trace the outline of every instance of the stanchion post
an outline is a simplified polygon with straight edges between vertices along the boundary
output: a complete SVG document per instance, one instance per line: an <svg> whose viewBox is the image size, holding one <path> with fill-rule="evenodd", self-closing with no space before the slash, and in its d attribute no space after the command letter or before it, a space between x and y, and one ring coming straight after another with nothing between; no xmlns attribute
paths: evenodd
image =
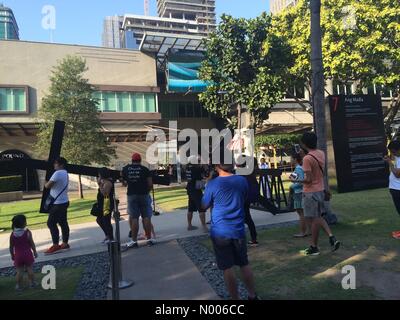
<svg viewBox="0 0 400 320"><path fill-rule="evenodd" d="M113 184L114 209L115 231L115 237L117 245L117 249L116 266L118 269L118 277L119 289L123 289L131 287L134 284L133 281L123 279L122 270L121 244L120 235L120 214L118 206L119 206L119 202L116 198L115 189L115 184Z"/></svg>
<svg viewBox="0 0 400 320"><path fill-rule="evenodd" d="M112 299L115 300L119 300L119 277L120 279L119 273L118 262L117 264L118 258L118 243L115 241L110 241L109 244L110 266L111 272L111 281Z"/></svg>

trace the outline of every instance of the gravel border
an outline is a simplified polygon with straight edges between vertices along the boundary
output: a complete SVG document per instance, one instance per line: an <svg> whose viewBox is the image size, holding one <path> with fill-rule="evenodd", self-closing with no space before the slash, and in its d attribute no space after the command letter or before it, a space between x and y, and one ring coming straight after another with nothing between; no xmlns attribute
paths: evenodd
<svg viewBox="0 0 400 320"><path fill-rule="evenodd" d="M214 254L207 248L201 242L209 238L206 234L202 236L199 236L179 239L177 240L179 244L188 256L196 266L220 298L227 300L230 298L229 294L226 289L223 276L223 272L217 268ZM298 221L292 221L290 222L286 222L256 227L258 231L274 228L281 228L293 226L298 224ZM238 282L239 292L241 299L248 299L247 292L243 283L239 280Z"/></svg>
<svg viewBox="0 0 400 320"><path fill-rule="evenodd" d="M56 268L69 268L84 267L84 270L74 296L74 300L107 300L107 287L109 280L109 272L110 268L108 252L102 252L93 254L86 255L68 258L62 258L52 261L38 262L34 264L34 271L40 273L43 266L46 265L51 265ZM0 277L4 276L5 277L15 276L15 267L9 267L7 268L0 269Z"/></svg>

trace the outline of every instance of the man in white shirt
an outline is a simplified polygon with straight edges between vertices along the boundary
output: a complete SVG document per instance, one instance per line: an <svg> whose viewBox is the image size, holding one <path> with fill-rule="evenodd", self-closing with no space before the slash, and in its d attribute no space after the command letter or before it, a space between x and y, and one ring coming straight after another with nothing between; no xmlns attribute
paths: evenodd
<svg viewBox="0 0 400 320"><path fill-rule="evenodd" d="M46 256L71 249L68 243L70 230L67 219L67 210L69 205L68 190L69 181L68 177L68 173L65 168L67 164L66 159L60 157L54 161L54 167L55 171L49 181L45 183L45 188L50 189L50 194L55 200L53 205L51 206L47 223L49 229L52 237L53 245L45 252ZM59 245L59 234L60 236L58 225L61 227L63 244Z"/></svg>
<svg viewBox="0 0 400 320"><path fill-rule="evenodd" d="M390 171L389 184L389 189L395 206L398 213L400 214L400 141L395 140L391 142L388 146L390 152L390 156L387 156L383 159L388 163ZM393 231L392 236L396 239L400 239L400 231Z"/></svg>

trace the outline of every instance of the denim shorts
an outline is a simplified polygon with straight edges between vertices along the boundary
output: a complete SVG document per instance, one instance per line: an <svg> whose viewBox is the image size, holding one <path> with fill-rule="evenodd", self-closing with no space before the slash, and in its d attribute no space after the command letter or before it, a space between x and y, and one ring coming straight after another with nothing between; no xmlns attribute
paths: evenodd
<svg viewBox="0 0 400 320"><path fill-rule="evenodd" d="M152 202L151 198L149 194L145 194L147 195L128 195L127 200L127 210L130 217L134 219L138 219L141 215L142 218L151 218L153 213L152 206Z"/></svg>

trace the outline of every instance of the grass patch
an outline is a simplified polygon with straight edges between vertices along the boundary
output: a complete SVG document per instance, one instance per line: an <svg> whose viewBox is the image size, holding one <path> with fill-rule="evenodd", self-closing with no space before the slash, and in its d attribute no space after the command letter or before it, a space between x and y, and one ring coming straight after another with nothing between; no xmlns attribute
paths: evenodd
<svg viewBox="0 0 400 320"><path fill-rule="evenodd" d="M187 208L188 200L186 189L183 187L176 187L172 188L160 188L155 190L155 201L158 207L159 207L165 212L170 212L179 209L183 209Z"/></svg>
<svg viewBox="0 0 400 320"><path fill-rule="evenodd" d="M0 228L10 232L11 228L11 219L18 214L23 214L27 217L28 227L31 229L39 229L47 227L46 223L49 215L45 214L39 213L40 199L36 199L34 200L20 201L0 204ZM94 195L90 194L84 199L72 199L68 211L68 220L70 224L76 224L94 221L94 217L90 215L90 212L93 204L96 200Z"/></svg>
<svg viewBox="0 0 400 320"><path fill-rule="evenodd" d="M41 281L44 276L42 273L35 274L36 282L40 285L34 289L26 288L21 292L16 292L15 289L16 282L14 277L0 277L0 300L73 300L75 293L83 272L83 268L61 268L56 270L56 290L44 290L41 286ZM27 277L25 274L25 284L27 287Z"/></svg>
<svg viewBox="0 0 400 320"><path fill-rule="evenodd" d="M399 299L400 275L400 242L391 237L391 231L400 230L400 220L395 210L387 189L381 189L344 194L334 194L332 201L332 208L339 216L340 223L333 227L333 233L343 242L340 250L334 253L330 252L327 236L321 232L320 243L321 255L316 257L304 257L298 252L308 246L308 239L295 239L291 236L299 231L297 226L264 230L259 233L260 247L249 249L249 258L254 271L258 293L264 298L271 299ZM353 265L356 270L357 290L343 290L341 284L343 277L341 270L344 265ZM211 247L210 243L206 243L207 248Z"/></svg>

